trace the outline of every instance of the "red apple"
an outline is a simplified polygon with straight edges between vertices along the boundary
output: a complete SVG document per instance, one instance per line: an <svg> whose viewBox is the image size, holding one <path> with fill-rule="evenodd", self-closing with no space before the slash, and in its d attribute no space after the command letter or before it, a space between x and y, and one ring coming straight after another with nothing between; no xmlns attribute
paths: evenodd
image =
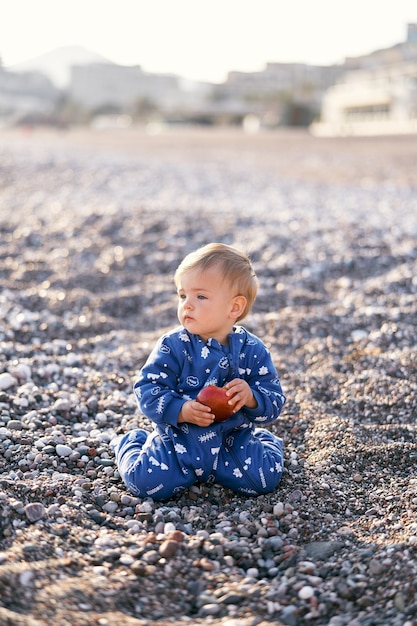
<svg viewBox="0 0 417 626"><path fill-rule="evenodd" d="M228 403L229 398L227 397L225 389L214 385L209 385L201 389L196 399L203 404L210 407L215 416L215 422L220 422L229 418L233 413L233 409Z"/></svg>

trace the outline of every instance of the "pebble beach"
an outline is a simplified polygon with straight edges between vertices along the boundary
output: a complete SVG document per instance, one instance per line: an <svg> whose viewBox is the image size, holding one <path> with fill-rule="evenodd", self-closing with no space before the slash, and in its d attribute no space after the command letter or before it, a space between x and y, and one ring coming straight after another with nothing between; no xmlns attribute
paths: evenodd
<svg viewBox="0 0 417 626"><path fill-rule="evenodd" d="M0 626L267 626L416 626L417 614L417 137L315 138L304 131L284 130L247 135L240 130L171 128L151 134L142 129L96 131L20 129L0 132ZM180 497L162 503L134 498L121 483L109 443L113 437L136 427L152 428L138 408L131 388L158 335L177 324L173 272L186 253L213 240L235 245L249 253L260 282L258 298L244 325L269 345L287 400L281 418L269 428L285 441L285 473L275 493L246 499L216 485L197 485Z"/></svg>

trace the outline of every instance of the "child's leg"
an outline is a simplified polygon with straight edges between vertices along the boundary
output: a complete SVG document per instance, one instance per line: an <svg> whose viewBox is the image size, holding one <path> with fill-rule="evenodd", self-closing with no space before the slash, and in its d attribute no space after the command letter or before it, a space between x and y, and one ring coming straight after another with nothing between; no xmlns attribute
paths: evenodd
<svg viewBox="0 0 417 626"><path fill-rule="evenodd" d="M248 430L242 430L230 433L225 440L225 445L221 447L216 475L216 482L236 492L251 495L258 495L268 493L274 490L280 481L283 469L283 441L265 429L255 429L254 431Z"/></svg>
<svg viewBox="0 0 417 626"><path fill-rule="evenodd" d="M121 478L132 493L142 498L150 497L156 500L165 500L195 483L195 477L192 472L184 473L179 464L172 442L168 439L163 438L156 432L148 433L140 428L131 431L115 440L110 444L114 450L117 465Z"/></svg>

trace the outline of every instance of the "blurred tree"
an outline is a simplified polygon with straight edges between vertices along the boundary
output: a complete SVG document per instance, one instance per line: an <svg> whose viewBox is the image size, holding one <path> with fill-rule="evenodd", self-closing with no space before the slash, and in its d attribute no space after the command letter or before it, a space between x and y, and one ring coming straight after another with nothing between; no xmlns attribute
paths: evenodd
<svg viewBox="0 0 417 626"><path fill-rule="evenodd" d="M136 101L133 107L132 113L134 120L147 121L158 112L158 107L152 99L148 97L142 97Z"/></svg>
<svg viewBox="0 0 417 626"><path fill-rule="evenodd" d="M71 98L64 92L56 104L55 114L62 126L67 126L73 124L86 124L90 122L91 118L91 114L80 105L71 100Z"/></svg>

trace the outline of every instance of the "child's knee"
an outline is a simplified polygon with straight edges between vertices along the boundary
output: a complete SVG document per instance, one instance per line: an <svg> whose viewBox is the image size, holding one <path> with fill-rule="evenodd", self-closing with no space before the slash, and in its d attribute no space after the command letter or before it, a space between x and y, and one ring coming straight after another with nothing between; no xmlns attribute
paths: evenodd
<svg viewBox="0 0 417 626"><path fill-rule="evenodd" d="M120 435L115 438L110 442L110 446L114 453L117 461L123 455L126 450L134 449L141 450L148 437L148 433L144 430L140 429L135 429L124 434Z"/></svg>
<svg viewBox="0 0 417 626"><path fill-rule="evenodd" d="M235 440L235 448L226 450L219 464L216 479L223 485L237 492L251 496L262 495L274 491L281 479L283 471L283 441L268 431L259 429L253 433L252 438L245 442Z"/></svg>
<svg viewBox="0 0 417 626"><path fill-rule="evenodd" d="M184 473L172 449L167 449L159 437L154 432L150 434L143 430L138 429L123 436L120 440L115 442L114 449L118 470L121 478L130 492L141 498L150 497L155 500L166 500L182 491L195 482L195 476L190 472Z"/></svg>

